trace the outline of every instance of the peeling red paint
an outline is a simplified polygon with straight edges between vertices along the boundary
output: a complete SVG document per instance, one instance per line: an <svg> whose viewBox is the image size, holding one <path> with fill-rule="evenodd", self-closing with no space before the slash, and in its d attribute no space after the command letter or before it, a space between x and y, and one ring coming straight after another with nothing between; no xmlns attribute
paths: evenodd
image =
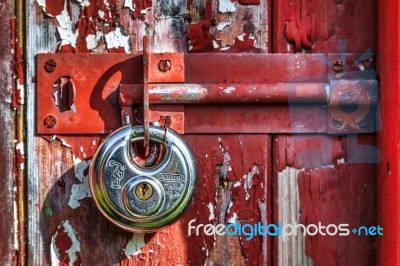
<svg viewBox="0 0 400 266"><path fill-rule="evenodd" d="M62 141L64 145L70 147L72 151L73 154L77 157L82 160L87 160L87 159L92 157L93 156L104 137L105 136L97 136L95 135L82 137L84 136L75 137L77 136L64 135L60 135L62 136L57 136L58 139Z"/></svg>
<svg viewBox="0 0 400 266"><path fill-rule="evenodd" d="M367 49L375 50L376 44L375 31L374 29L376 24L375 1L348 1L300 0L286 1L274 0L272 5L273 9L273 31L271 35L275 36L275 40L273 44L275 53L290 52L301 52L302 49L310 51L322 53L337 52L346 49L347 52L363 52Z"/></svg>
<svg viewBox="0 0 400 266"><path fill-rule="evenodd" d="M237 53L242 52L261 52L260 48L255 47L256 41L254 38L253 34L251 32L247 32L235 38L234 44L225 52Z"/></svg>
<svg viewBox="0 0 400 266"><path fill-rule="evenodd" d="M131 1L130 6L132 6L134 10L133 12L131 8L131 11L132 17L135 19L140 18L145 11L147 9L152 7L152 1L150 0L124 0L127 1Z"/></svg>
<svg viewBox="0 0 400 266"><path fill-rule="evenodd" d="M211 20L205 20L189 25L188 30L189 48L189 52L213 52L218 51L218 48L222 45L221 41L216 39L214 35L210 33L211 24Z"/></svg>
<svg viewBox="0 0 400 266"><path fill-rule="evenodd" d="M340 137L321 135L308 136L294 135L280 135L275 137L273 150L274 164L274 223L280 222L279 217L286 214L278 213L280 209L288 209L292 206L298 206L300 216L297 222L305 225L322 223L322 225L335 224L349 224L350 230L363 226L373 226L376 218L375 197L375 164L359 162L352 163L352 158L362 159L363 149L351 147L349 141L350 136ZM309 235L305 236L305 255L311 257L315 265L323 265L327 260L334 261L340 265L366 265L375 260L376 237L370 236L360 236L350 233L349 237L333 236L324 236L320 234L313 236ZM290 169L294 169L295 176L283 183L285 187L292 185L292 189L297 190L299 195L298 199L291 194L287 197L279 194L279 184L290 175ZM358 135L359 145L374 145L375 141L373 135ZM274 264L277 264L282 251L278 250L278 238L274 238L275 243L274 254ZM287 250L293 251L292 242L286 241ZM301 246L294 247L299 250L304 247ZM283 196L284 200L279 201L279 197ZM288 260L296 261L294 257Z"/></svg>
<svg viewBox="0 0 400 266"><path fill-rule="evenodd" d="M205 20L189 25L188 31L189 47L189 52L220 52L233 53L248 52L252 52L256 53L261 52L260 48L255 47L256 41L253 34L249 30L241 35L237 36L234 41L233 45L225 47L222 47L222 40L217 39L215 35L211 33L211 20Z"/></svg>
<svg viewBox="0 0 400 266"><path fill-rule="evenodd" d="M46 4L45 12L50 16L56 16L60 14L64 8L64 1L66 0L45 0Z"/></svg>
<svg viewBox="0 0 400 266"><path fill-rule="evenodd" d="M68 220L61 223L57 228L57 230L53 236L51 245L52 257L52 266L57 264L62 265L71 265L75 266L81 265L80 248L80 244L76 237L75 232Z"/></svg>
<svg viewBox="0 0 400 266"><path fill-rule="evenodd" d="M56 139L62 143L66 147L71 148L73 155L78 158L82 160L86 160L91 158L94 154L101 143L105 136L101 135L78 136L72 135L52 135L54 136L46 135L40 136L50 142Z"/></svg>
<svg viewBox="0 0 400 266"><path fill-rule="evenodd" d="M13 71L14 75L13 77L14 81L13 84L12 107L15 109L19 105L24 104L24 93L23 89L24 85L24 71L23 52L22 47L19 43L20 41L17 36L17 31L16 18L14 17L11 21L12 46L13 52Z"/></svg>

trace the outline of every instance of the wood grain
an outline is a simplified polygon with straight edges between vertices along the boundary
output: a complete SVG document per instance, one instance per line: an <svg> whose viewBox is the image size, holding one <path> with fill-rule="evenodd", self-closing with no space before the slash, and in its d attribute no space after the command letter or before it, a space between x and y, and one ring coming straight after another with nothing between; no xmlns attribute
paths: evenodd
<svg viewBox="0 0 400 266"><path fill-rule="evenodd" d="M322 223L322 225L335 224L349 224L349 230L363 226L376 226L376 164L361 160L367 146L376 144L373 135L358 135L359 146L353 147L351 137L333 137L322 135L303 136L299 135L280 135L275 138L273 151L274 163L274 222L300 223L305 225ZM377 236L358 236L350 232L350 236L323 236L319 234L312 236L308 235L302 240L303 236L299 237L275 238L274 261L277 265L307 265L312 261L313 265L374 265Z"/></svg>
<svg viewBox="0 0 400 266"><path fill-rule="evenodd" d="M0 23L0 30L2 33L2 38L0 38L0 82L1 86L0 93L0 126L2 133L0 139L0 160L2 163L1 171L2 171L0 191L0 211L1 215L0 222L0 237L1 241L0 250L0 265L11 265L17 262L17 258L14 258L16 249L19 249L13 245L19 242L14 243L14 230L18 229L13 227L18 223L17 218L13 213L17 211L14 206L14 179L15 175L14 162L13 128L14 126L12 105L11 107L13 89L12 82L13 73L11 64L12 60L11 20L12 12L12 3L9 1L0 1L0 8L1 12Z"/></svg>
<svg viewBox="0 0 400 266"><path fill-rule="evenodd" d="M362 53L369 49L376 52L376 27L375 0L327 0L299 0L289 1L273 0L273 52L278 53L296 52L331 53L348 53L355 52Z"/></svg>

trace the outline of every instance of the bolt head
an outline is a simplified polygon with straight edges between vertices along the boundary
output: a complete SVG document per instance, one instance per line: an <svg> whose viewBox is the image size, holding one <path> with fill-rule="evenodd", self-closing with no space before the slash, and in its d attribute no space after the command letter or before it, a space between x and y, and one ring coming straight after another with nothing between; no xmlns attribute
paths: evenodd
<svg viewBox="0 0 400 266"><path fill-rule="evenodd" d="M55 71L57 65L55 61L52 59L50 59L46 61L44 65L45 70L47 71L45 72L51 73Z"/></svg>
<svg viewBox="0 0 400 266"><path fill-rule="evenodd" d="M164 72L166 72L170 70L171 68L171 61L169 60L160 60L158 66L159 71Z"/></svg>
<svg viewBox="0 0 400 266"><path fill-rule="evenodd" d="M46 116L44 120L44 124L46 128L53 128L56 124L57 120L56 119L53 115L50 115Z"/></svg>

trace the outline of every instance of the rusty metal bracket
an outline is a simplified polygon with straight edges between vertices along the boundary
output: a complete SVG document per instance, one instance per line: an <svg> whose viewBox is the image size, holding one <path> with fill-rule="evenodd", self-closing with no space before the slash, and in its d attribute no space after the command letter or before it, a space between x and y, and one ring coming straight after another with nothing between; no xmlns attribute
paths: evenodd
<svg viewBox="0 0 400 266"><path fill-rule="evenodd" d="M306 55L272 54L152 54L145 51L143 55L99 54L80 55L76 54L38 54L37 101L37 128L39 134L87 134L106 133L117 128L121 123L121 111L123 118L129 115L131 122L135 119L132 106L145 104L143 111L145 124L169 117L170 127L181 133L311 133L316 132L332 134L374 132L377 126L378 86L374 69L370 59L363 59L359 54L310 54ZM69 111L62 110L57 103L57 96L63 88L58 85L60 78L68 78L69 91L73 91L72 104L68 102Z"/></svg>

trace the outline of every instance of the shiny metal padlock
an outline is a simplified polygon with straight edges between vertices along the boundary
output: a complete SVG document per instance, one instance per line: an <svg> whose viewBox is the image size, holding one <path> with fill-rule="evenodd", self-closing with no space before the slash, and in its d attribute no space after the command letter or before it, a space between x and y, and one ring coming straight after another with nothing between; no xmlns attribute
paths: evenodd
<svg viewBox="0 0 400 266"><path fill-rule="evenodd" d="M190 147L179 135L172 130L154 126L149 126L150 142L162 144L162 158L151 166L146 166L139 163L132 158L135 154L132 150L132 143L144 140L144 128L140 126L127 126L121 128L110 135L102 144L97 151L92 160L90 168L90 185L93 197L98 208L107 219L123 229L134 232L152 232L160 229L176 221L188 207L194 195L197 182L197 165Z"/></svg>

